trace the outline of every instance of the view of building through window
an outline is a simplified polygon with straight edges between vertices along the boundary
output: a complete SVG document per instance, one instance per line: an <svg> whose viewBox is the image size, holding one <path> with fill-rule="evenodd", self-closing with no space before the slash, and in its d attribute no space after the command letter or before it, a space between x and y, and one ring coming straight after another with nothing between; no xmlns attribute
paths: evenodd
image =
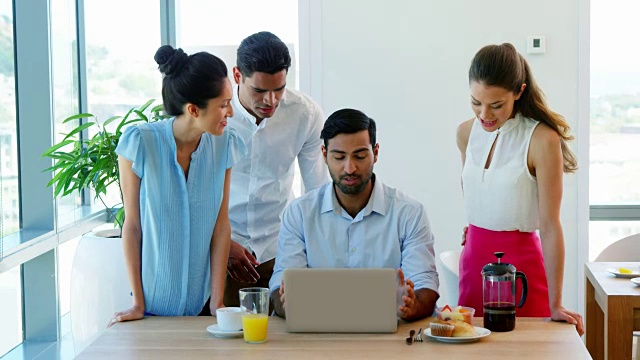
<svg viewBox="0 0 640 360"><path fill-rule="evenodd" d="M77 55L76 14L75 0L51 0L51 44L53 83L53 106L55 142L63 141L64 136L79 124L77 120L63 124L66 118L79 112L78 66ZM57 224L58 228L80 219L83 214L75 210L82 206L82 197L77 193L57 199Z"/></svg>
<svg viewBox="0 0 640 360"><path fill-rule="evenodd" d="M590 138L590 169L589 176L591 205L624 204L640 205L640 123L640 67L637 62L640 57L640 48L633 46L640 34L640 24L635 20L640 10L640 2L633 0L591 0L590 49L591 53L590 64L591 73ZM605 246L631 233L640 233L640 222L612 222L592 222L590 226L590 247L589 258L593 260Z"/></svg>
<svg viewBox="0 0 640 360"><path fill-rule="evenodd" d="M3 241L4 237L19 230L20 226L19 212L20 208L18 177L18 164L15 83L13 19L13 2L9 0L0 0L0 262L5 251L5 246L14 246ZM0 356L22 342L22 306L21 267L16 267L0 275Z"/></svg>
<svg viewBox="0 0 640 360"><path fill-rule="evenodd" d="M151 99L156 99L157 104L161 103L161 75L154 60L154 56L161 43L160 12L160 2L156 0L115 0L111 1L85 1L86 62L89 112L95 115L100 122L116 115L124 116L131 107L142 105ZM107 205L114 206L121 203L120 192L116 185L108 188ZM96 130L93 126L89 131L89 136L93 136ZM132 24L145 24L136 27ZM112 125L117 126L115 121Z"/></svg>

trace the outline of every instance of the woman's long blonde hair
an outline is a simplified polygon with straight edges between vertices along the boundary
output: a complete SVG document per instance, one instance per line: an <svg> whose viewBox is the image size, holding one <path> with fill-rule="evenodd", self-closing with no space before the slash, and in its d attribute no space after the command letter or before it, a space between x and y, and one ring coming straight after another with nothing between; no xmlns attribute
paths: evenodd
<svg viewBox="0 0 640 360"><path fill-rule="evenodd" d="M473 58L469 71L469 82L474 81L489 86L498 86L518 94L522 88L522 84L527 84L521 96L514 104L514 109L526 117L543 122L559 134L561 140L561 148L563 156L563 172L572 173L578 169L576 157L568 147L567 142L575 139L570 133L570 127L563 116L551 110L547 104L543 93L534 79L527 61L518 53L513 45L508 42L501 45L491 45L483 47Z"/></svg>

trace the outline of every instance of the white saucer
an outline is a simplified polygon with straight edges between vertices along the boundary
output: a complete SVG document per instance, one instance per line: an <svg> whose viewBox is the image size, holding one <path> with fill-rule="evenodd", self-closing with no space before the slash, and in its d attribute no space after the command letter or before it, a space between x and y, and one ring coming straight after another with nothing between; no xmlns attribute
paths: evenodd
<svg viewBox="0 0 640 360"><path fill-rule="evenodd" d="M468 337L447 337L437 336L431 335L431 329L429 328L425 329L424 334L428 337L435 340L443 342L452 343L465 343L477 341L482 338L490 335L491 331L485 328L481 327L474 326L475 331L476 335Z"/></svg>
<svg viewBox="0 0 640 360"><path fill-rule="evenodd" d="M231 331L224 331L219 328L218 324L214 324L207 327L207 331L214 335L214 336L222 338L232 338L239 337L243 336L243 330Z"/></svg>
<svg viewBox="0 0 640 360"><path fill-rule="evenodd" d="M640 277L635 277L637 278L632 278L630 281L634 283L635 285L640 286Z"/></svg>
<svg viewBox="0 0 640 360"><path fill-rule="evenodd" d="M640 273L636 271L634 271L631 273L621 273L619 272L619 268L608 268L606 271L613 274L617 277L622 278L631 278L640 277Z"/></svg>

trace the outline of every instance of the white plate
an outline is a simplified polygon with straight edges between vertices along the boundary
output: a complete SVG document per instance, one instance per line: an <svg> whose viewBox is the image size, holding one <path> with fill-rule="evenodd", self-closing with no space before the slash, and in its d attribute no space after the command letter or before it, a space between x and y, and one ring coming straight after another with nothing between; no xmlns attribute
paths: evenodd
<svg viewBox="0 0 640 360"><path fill-rule="evenodd" d="M633 282L635 285L640 286L640 277L635 277L637 278L633 278L632 277L631 282Z"/></svg>
<svg viewBox="0 0 640 360"><path fill-rule="evenodd" d="M619 272L619 268L611 268L607 269L608 272L613 274L617 277L624 278L631 278L640 277L640 273L635 271L631 273L621 273Z"/></svg>
<svg viewBox="0 0 640 360"><path fill-rule="evenodd" d="M233 331L224 331L219 328L218 324L214 324L207 327L207 331L214 335L214 336L224 338L232 338L239 337L243 336L243 330Z"/></svg>
<svg viewBox="0 0 640 360"><path fill-rule="evenodd" d="M485 328L481 327L474 326L476 334L475 336L465 337L447 337L437 336L431 335L431 328L425 329L424 334L428 337L438 341L452 343L464 343L473 342L490 335L491 331Z"/></svg>

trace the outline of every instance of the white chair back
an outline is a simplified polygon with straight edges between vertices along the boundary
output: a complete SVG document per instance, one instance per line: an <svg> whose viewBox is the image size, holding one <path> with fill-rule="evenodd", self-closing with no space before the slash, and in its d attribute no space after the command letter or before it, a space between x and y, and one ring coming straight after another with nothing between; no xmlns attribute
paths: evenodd
<svg viewBox="0 0 640 360"><path fill-rule="evenodd" d="M439 258L442 270L440 274L441 280L444 286L440 287L445 290L445 294L441 294L446 304L453 305L458 305L459 289L458 290L459 277L459 261L461 253L460 251L444 251L440 253Z"/></svg>
<svg viewBox="0 0 640 360"><path fill-rule="evenodd" d="M631 262L640 261L640 234L635 234L621 239L607 246L597 257L595 261L598 262Z"/></svg>

